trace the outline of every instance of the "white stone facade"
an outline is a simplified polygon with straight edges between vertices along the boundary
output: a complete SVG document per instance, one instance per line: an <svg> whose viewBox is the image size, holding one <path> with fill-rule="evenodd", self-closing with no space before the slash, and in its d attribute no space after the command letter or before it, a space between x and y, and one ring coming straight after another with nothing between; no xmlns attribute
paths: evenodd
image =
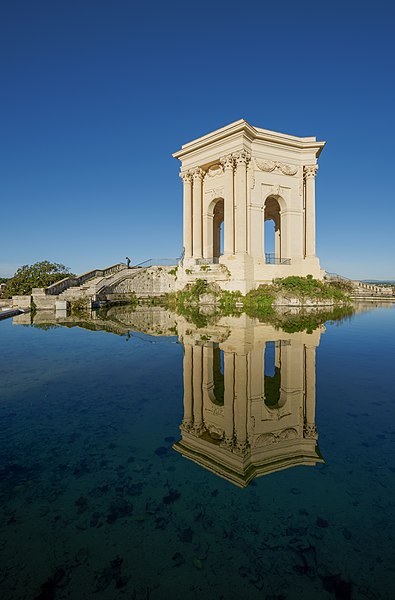
<svg viewBox="0 0 395 600"><path fill-rule="evenodd" d="M317 159L326 142L318 142L315 137L298 137L253 127L243 119L186 144L173 155L181 161L181 176L184 187L183 199L184 213L183 224L184 256L179 280L185 283L201 264L224 264L231 274L228 281L221 285L227 289L238 289L244 293L262 283L272 282L272 278L311 274L318 279L323 276L316 253L315 212L315 178L318 168ZM264 251L264 220L273 220L275 228L275 252L269 256ZM223 221L223 241L219 240Z"/></svg>

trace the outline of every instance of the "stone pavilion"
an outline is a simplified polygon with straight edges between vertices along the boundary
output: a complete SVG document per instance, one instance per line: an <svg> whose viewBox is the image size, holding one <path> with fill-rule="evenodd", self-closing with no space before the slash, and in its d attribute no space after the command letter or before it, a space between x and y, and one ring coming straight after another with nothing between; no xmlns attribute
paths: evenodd
<svg viewBox="0 0 395 600"><path fill-rule="evenodd" d="M325 144L314 137L299 137L254 127L242 119L185 144L173 156L181 161L181 176L183 183L183 235L184 255L179 270L180 283L184 284L201 276L202 267L208 279L215 280L223 289L238 290L245 293L263 283L269 283L275 278L293 275L305 276L309 274L320 279L324 276L316 252L315 178L318 170L317 160ZM271 221L272 230L270 248L265 238L265 221Z"/></svg>

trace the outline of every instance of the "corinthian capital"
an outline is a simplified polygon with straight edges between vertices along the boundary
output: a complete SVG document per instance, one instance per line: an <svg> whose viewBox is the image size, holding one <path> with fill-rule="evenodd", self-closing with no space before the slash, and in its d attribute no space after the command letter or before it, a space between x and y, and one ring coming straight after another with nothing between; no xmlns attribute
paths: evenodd
<svg viewBox="0 0 395 600"><path fill-rule="evenodd" d="M228 155L221 158L220 157L220 162L224 169L225 170L234 169L234 158L232 155Z"/></svg>
<svg viewBox="0 0 395 600"><path fill-rule="evenodd" d="M190 172L194 180L201 179L201 181L204 177L205 173L200 167L197 167L192 169L191 168Z"/></svg>
<svg viewBox="0 0 395 600"><path fill-rule="evenodd" d="M184 183L190 182L192 181L192 177L189 171L185 171L187 172L180 172L180 174L179 175L183 182Z"/></svg>
<svg viewBox="0 0 395 600"><path fill-rule="evenodd" d="M318 170L318 165L312 165L308 166L304 166L304 177L307 178L313 178L315 177Z"/></svg>
<svg viewBox="0 0 395 600"><path fill-rule="evenodd" d="M244 164L248 164L251 158L251 154L247 151L246 150L242 150L239 152L233 153L233 156L235 160L237 165Z"/></svg>

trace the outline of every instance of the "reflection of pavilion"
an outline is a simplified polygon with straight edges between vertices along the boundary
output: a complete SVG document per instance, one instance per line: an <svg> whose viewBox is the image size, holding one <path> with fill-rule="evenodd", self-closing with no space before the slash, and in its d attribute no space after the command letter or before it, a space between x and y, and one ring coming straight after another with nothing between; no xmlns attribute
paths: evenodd
<svg viewBox="0 0 395 600"><path fill-rule="evenodd" d="M210 329L209 335L194 336L189 329L181 336L184 347L184 417L181 427L181 440L174 445L175 449L185 456L241 487L246 486L254 477L296 465L313 465L323 461L318 448L315 421L315 355L323 327L312 333L287 333L245 317L244 319L221 318L218 327Z"/></svg>

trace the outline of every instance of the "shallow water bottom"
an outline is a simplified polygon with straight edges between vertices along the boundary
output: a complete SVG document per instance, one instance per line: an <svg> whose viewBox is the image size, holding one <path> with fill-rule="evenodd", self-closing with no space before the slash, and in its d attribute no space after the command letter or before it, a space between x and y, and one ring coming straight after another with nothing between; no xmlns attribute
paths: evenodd
<svg viewBox="0 0 395 600"><path fill-rule="evenodd" d="M2 324L0 334L7 343L7 360L2 363L2 388L0 409L1 453L0 591L5 600L86 598L113 599L216 598L304 599L395 598L394 571L394 409L391 367L394 354L390 332L395 320L392 310L359 315L338 327L329 324L317 351L317 427L324 464L290 468L255 479L242 490L175 452L172 445L179 440L183 413L183 348L176 338L154 337L135 332L128 338L81 330L18 328L8 322Z"/></svg>

